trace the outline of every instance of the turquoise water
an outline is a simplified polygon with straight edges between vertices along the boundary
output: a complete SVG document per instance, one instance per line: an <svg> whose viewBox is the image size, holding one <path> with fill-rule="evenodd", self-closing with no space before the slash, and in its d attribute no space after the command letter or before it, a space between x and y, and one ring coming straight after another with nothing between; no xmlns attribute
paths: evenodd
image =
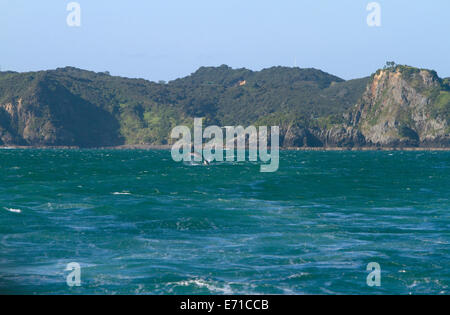
<svg viewBox="0 0 450 315"><path fill-rule="evenodd" d="M223 163L206 166L185 165L172 162L169 151L49 150L0 150L0 293L55 294L266 294L380 294L449 294L450 279L450 152L281 152L279 172L271 174L260 173L258 163ZM81 265L81 287L67 287L65 267L73 261ZM368 287L366 265L375 261L381 265L381 287Z"/></svg>

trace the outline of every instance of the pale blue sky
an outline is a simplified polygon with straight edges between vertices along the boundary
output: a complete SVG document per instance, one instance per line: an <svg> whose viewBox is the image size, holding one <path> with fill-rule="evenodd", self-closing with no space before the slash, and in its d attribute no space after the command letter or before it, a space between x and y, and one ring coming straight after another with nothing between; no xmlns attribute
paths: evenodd
<svg viewBox="0 0 450 315"><path fill-rule="evenodd" d="M66 23L68 0L0 0L0 65L2 70L22 71L52 69L69 65L96 71L109 71L114 75L145 78L152 80L169 80L189 74L201 66L217 66L223 64L257 70L275 65L293 66L296 58L298 67L315 67L347 79L368 76L388 60L393 60L399 63L434 69L443 77L450 76L450 0L378 0L382 8L382 27L370 28L366 22L367 15L366 6L371 0L197 0L80 0L82 24L81 28L69 28Z"/></svg>

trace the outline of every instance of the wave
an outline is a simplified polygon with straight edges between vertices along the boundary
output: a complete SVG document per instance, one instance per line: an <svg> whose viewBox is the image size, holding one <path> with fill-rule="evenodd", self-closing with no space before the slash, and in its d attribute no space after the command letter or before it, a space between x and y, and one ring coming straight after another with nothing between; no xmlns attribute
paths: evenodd
<svg viewBox="0 0 450 315"><path fill-rule="evenodd" d="M4 207L4 209L10 212L15 213L22 213L22 210L21 209L17 209Z"/></svg>
<svg viewBox="0 0 450 315"><path fill-rule="evenodd" d="M190 279L192 280L188 280L171 283L168 283L168 285L187 287L193 286L199 288L204 288L211 292L212 293L217 293L222 294L229 295L233 294L233 291L229 284L223 283L225 284L219 284L221 283L211 281L207 281L203 279Z"/></svg>

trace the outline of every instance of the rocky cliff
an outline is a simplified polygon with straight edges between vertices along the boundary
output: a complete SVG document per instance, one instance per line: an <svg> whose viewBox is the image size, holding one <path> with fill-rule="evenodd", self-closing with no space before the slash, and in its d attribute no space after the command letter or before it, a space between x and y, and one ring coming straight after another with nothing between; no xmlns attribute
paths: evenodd
<svg viewBox="0 0 450 315"><path fill-rule="evenodd" d="M368 83L365 91L353 109L342 115L342 121L321 126L317 123L314 127L304 125L298 126L289 126L286 130L284 141L285 146L292 147L302 147L306 146L319 147L385 147L390 148L413 147L450 147L450 79L442 79L433 71L405 66L393 66L376 72Z"/></svg>
<svg viewBox="0 0 450 315"><path fill-rule="evenodd" d="M17 82L17 77L12 75L4 77L0 86L0 96L3 101L0 104L0 145L65 146L80 146L84 147L95 146L115 145L120 143L120 137L118 133L118 124L111 114L86 100L73 94L62 85L44 72L39 72L20 78L27 81Z"/></svg>
<svg viewBox="0 0 450 315"><path fill-rule="evenodd" d="M361 133L365 140L366 145L393 147L406 146L422 146L445 147L450 146L450 118L449 114L450 104L450 90L447 82L439 78L434 71L420 69L404 66L397 66L392 68L381 70L374 74L361 99L350 114L350 125Z"/></svg>

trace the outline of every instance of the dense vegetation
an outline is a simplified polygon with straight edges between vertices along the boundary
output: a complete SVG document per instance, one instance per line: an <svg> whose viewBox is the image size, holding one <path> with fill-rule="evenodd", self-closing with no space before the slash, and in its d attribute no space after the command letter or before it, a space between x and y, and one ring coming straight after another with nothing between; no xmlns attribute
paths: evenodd
<svg viewBox="0 0 450 315"><path fill-rule="evenodd" d="M226 65L219 67L202 67L190 76L167 83L155 83L140 79L131 79L111 76L107 73L97 73L69 67L55 70L29 73L0 72L0 138L0 142L18 144L100 146L126 144L166 144L171 129L176 125L182 124L191 125L194 117L205 117L208 124L229 125L244 125L268 123L314 125L326 124L335 121L361 97L369 78L347 81L315 69L308 69L276 67L256 72L245 69L232 69ZM17 109L14 113L8 112L6 104L12 104Z"/></svg>

